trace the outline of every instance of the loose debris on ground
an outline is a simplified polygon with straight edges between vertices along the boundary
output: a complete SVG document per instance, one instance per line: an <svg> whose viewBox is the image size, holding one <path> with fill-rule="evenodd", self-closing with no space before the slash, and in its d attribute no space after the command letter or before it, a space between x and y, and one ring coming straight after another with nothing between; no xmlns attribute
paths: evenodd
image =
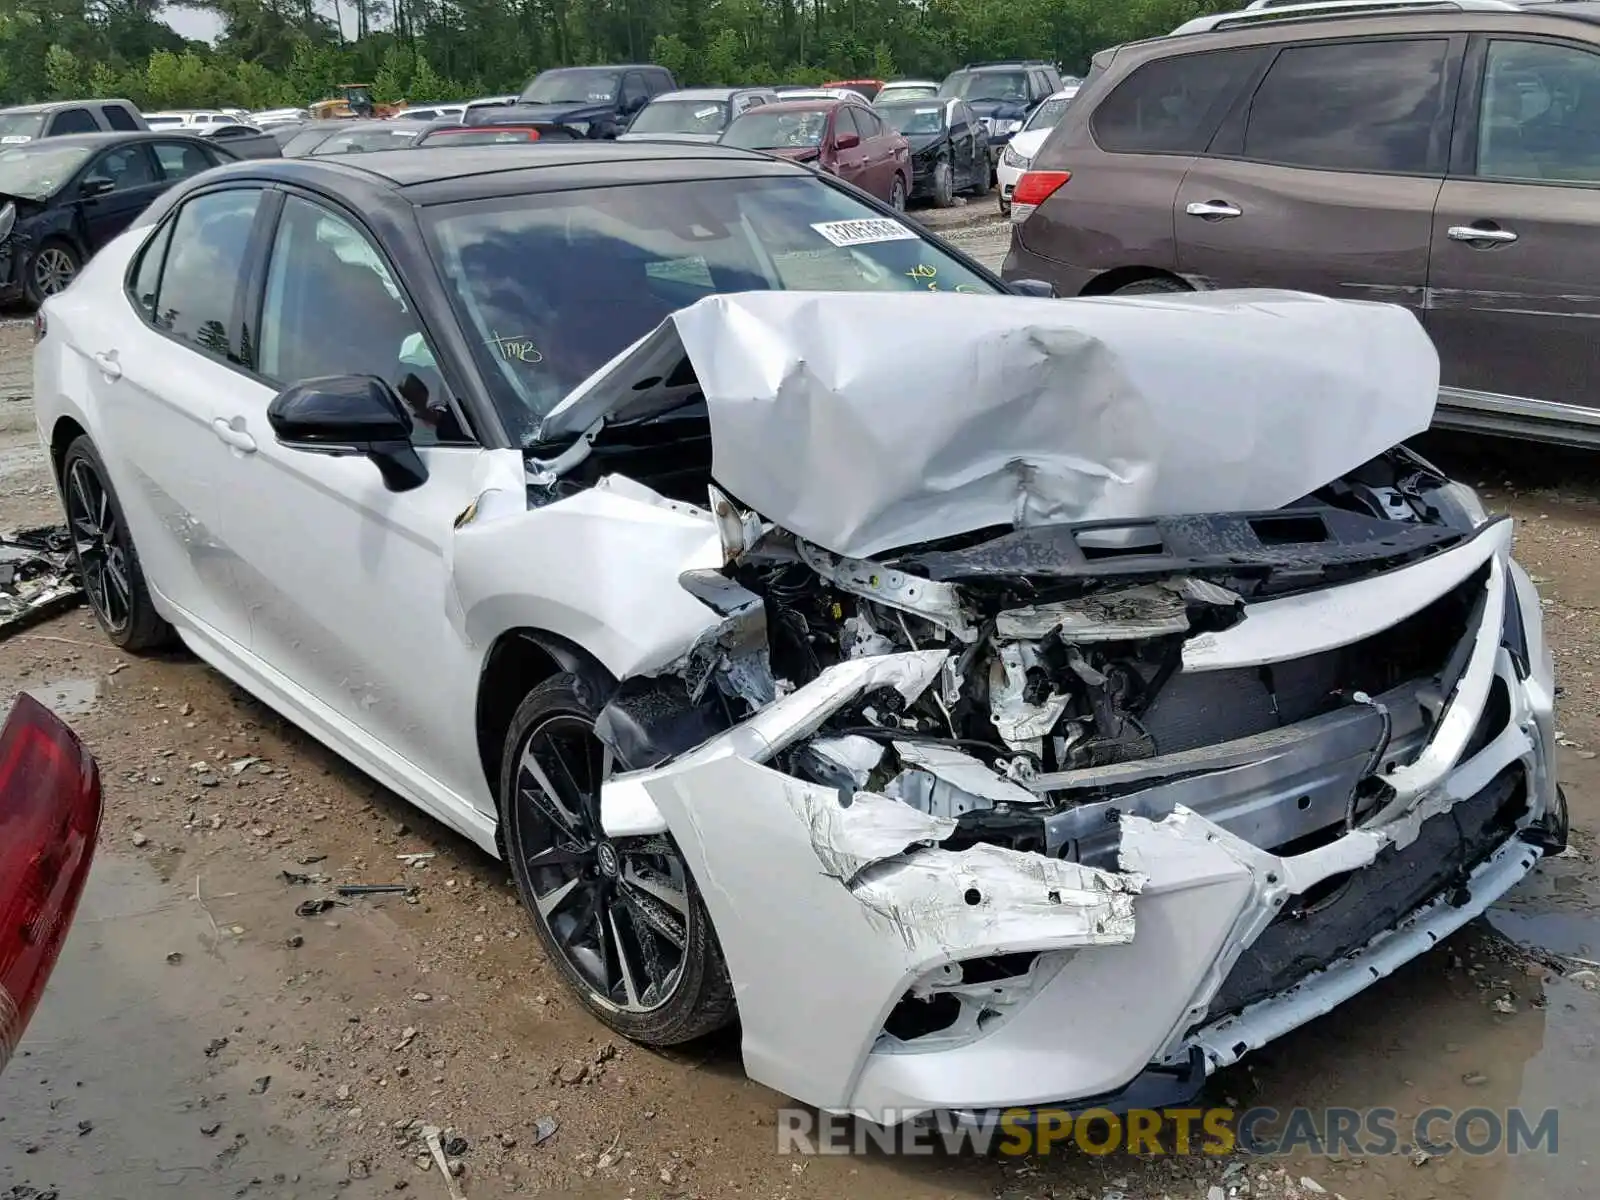
<svg viewBox="0 0 1600 1200"><path fill-rule="evenodd" d="M76 567L69 533L65 526L45 526L0 535L0 640L79 602L82 597L82 588Z"/></svg>

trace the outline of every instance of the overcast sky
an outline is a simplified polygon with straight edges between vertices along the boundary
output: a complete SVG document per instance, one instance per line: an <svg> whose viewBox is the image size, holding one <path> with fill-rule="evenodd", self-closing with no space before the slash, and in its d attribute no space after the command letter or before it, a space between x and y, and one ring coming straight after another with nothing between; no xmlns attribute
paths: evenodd
<svg viewBox="0 0 1600 1200"><path fill-rule="evenodd" d="M169 6L163 10L163 17L169 25L181 35L187 38L212 42L221 32L221 19L214 13L209 11ZM341 5L341 16L344 20L346 38L354 37L354 9L347 13Z"/></svg>

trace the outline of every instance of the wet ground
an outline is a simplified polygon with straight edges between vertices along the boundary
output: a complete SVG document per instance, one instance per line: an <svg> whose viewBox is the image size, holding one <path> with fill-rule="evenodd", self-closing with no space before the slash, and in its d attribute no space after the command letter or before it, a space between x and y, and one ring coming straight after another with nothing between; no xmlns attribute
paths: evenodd
<svg viewBox="0 0 1600 1200"><path fill-rule="evenodd" d="M618 1042L567 998L517 905L503 867L369 781L189 656L134 659L110 648L81 609L34 627L0 646L0 704L25 688L69 717L99 758L107 796L102 842L87 896L44 1004L0 1087L0 1200L211 1200L218 1197L450 1196L419 1132L425 1124L444 1129L466 1196L902 1198L1198 1198L1343 1196L1356 1200L1591 1196L1600 1131L1596 1054L1600 999L1588 962L1600 959L1600 679L1600 491L1585 457L1435 438L1423 447L1519 520L1518 553L1541 584L1562 685L1560 771L1573 807L1574 844L1476 924L1354 1001L1212 1079L1206 1100L1231 1106L1393 1108L1400 1128L1428 1107L1560 1110L1556 1155L1293 1155L1284 1160L1140 1159L1069 1152L1045 1159L780 1157L776 1124L783 1098L744 1079L733 1036L663 1055ZM56 504L30 433L0 430L0 529L49 520ZM0 323L0 393L26 409L27 327ZM345 882L416 884L417 896L363 899L305 918L295 908ZM959 237L997 242L996 230L968 222ZM1061 1036L1094 1037L1094 1012Z"/></svg>

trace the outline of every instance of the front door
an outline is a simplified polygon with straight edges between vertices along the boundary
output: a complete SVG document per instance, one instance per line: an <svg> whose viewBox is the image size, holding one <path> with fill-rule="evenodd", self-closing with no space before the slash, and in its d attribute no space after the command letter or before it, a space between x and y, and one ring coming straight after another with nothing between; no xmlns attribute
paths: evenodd
<svg viewBox="0 0 1600 1200"><path fill-rule="evenodd" d="M1436 209L1426 325L1440 352L1444 404L1474 409L1488 416L1524 411L1520 399L1600 408L1600 301L1594 281L1600 264L1600 55L1589 49L1555 42L1486 38L1473 48L1468 86L1478 103L1464 105L1467 135L1456 140L1460 170L1446 180Z"/></svg>
<svg viewBox="0 0 1600 1200"><path fill-rule="evenodd" d="M841 179L870 191L869 150L866 138L855 120L849 104L840 104L833 114L833 135L838 147L835 156L836 173ZM843 143L853 135L857 144L846 147Z"/></svg>
<svg viewBox="0 0 1600 1200"><path fill-rule="evenodd" d="M144 142L134 142L102 153L87 166L79 182L79 205L88 249L92 252L101 248L125 229L168 186Z"/></svg>
<svg viewBox="0 0 1600 1200"><path fill-rule="evenodd" d="M1179 272L1204 287L1287 287L1341 298L1387 301L1423 310L1432 217L1447 160L1457 54L1451 38L1367 39L1284 48L1279 52L1253 94L1237 103L1203 156L1194 160L1177 190L1174 218Z"/></svg>
<svg viewBox="0 0 1600 1200"><path fill-rule="evenodd" d="M220 535L234 566L228 605L249 625L251 650L261 668L279 674L345 726L381 761L403 758L459 797L483 795L476 745L461 729L474 707L475 659L449 624L449 554L456 521L479 491L487 453L466 440L443 404L443 387L424 328L390 265L355 218L298 195L288 195L273 236L252 376L229 393L226 420L243 447L224 471L220 493ZM394 385L417 417L413 439L430 472L425 484L407 493L387 490L374 464L360 456L335 457L287 448L276 441L267 420L268 405L283 387L318 376L374 374Z"/></svg>

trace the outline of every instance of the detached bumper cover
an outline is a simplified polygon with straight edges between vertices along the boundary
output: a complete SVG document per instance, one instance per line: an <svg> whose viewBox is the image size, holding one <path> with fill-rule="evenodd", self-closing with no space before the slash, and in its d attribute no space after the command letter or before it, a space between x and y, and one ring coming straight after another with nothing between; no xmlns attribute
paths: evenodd
<svg viewBox="0 0 1600 1200"><path fill-rule="evenodd" d="M1187 1088L1197 1063L1212 1071L1331 1009L1473 918L1535 865L1549 839L1538 832L1560 810L1552 767L1554 682L1535 590L1509 556L1510 527L1482 528L1471 557L1484 578L1480 617L1459 648L1463 666L1426 728L1395 739L1381 807L1353 829L1338 821L1312 849L1276 855L1245 839L1251 789L1297 786L1306 763L1286 752L1160 784L1159 802L1125 805L1117 871L983 844L958 852L939 846L954 824L869 792L843 795L763 765L856 696L887 683L915 696L938 674L944 650L848 661L672 765L615 779L602 792L602 821L611 836L670 828L700 886L728 961L740 1008L746 1069L752 1078L821 1108L896 1120L927 1109L974 1111L1133 1095L1141 1075ZM1384 576L1387 614L1362 582L1304 595L1292 629L1272 648L1259 639L1277 620L1265 607L1237 626L1238 640L1197 646L1186 671L1260 654L1289 660L1337 626L1354 640L1441 589L1436 558ZM925 1036L894 1026L897 1007L932 999L960 1006L960 1018ZM1508 612L1521 619L1517 654L1503 644ZM1279 749L1296 745L1294 724L1280 731Z"/></svg>

